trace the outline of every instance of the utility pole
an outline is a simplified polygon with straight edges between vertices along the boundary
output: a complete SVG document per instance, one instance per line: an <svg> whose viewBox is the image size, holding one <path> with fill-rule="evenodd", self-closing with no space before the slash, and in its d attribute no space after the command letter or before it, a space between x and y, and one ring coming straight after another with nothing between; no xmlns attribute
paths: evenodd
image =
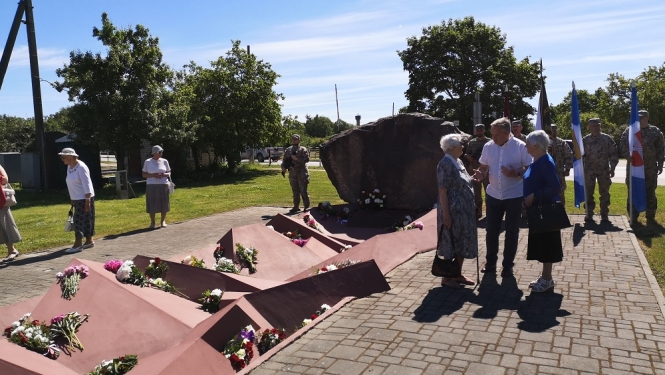
<svg viewBox="0 0 665 375"><path fill-rule="evenodd" d="M18 4L17 10L7 41L0 64L0 88L5 75L21 22L25 23L27 27L27 35L29 54L30 68L33 96L33 102L35 125L36 142L40 157L40 179L42 190L48 190L48 185L45 170L44 131L43 113L37 50L33 12L32 0L20 0ZM22 21L23 14L25 14L26 20Z"/></svg>
<svg viewBox="0 0 665 375"><path fill-rule="evenodd" d="M481 124L482 122L482 106L480 100L480 93L477 92L475 95L475 100L476 100L473 105L473 118L474 126L477 124Z"/></svg>
<svg viewBox="0 0 665 375"><path fill-rule="evenodd" d="M340 130L340 124L339 107L338 100L337 87L335 83L335 94L336 100L337 116L337 120L338 134Z"/></svg>

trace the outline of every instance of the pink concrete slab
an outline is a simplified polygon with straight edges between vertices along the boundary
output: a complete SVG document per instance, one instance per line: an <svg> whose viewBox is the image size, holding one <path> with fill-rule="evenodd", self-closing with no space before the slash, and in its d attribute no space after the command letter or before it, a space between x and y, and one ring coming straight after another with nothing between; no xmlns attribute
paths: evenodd
<svg viewBox="0 0 665 375"><path fill-rule="evenodd" d="M374 261L371 260L334 271L319 274L273 288L253 293L243 297L270 323L271 327L284 328L288 331L301 324L303 319L307 319L320 308L322 304L334 305L346 297L356 297L361 298L372 294L390 290L390 287Z"/></svg>
<svg viewBox="0 0 665 375"><path fill-rule="evenodd" d="M206 313L196 309L196 304L184 299L157 290L122 284L115 280L115 276L104 269L101 263L74 259L70 264L84 264L90 268L90 275L81 282L77 295L70 301L61 298L60 286L54 283L33 311L33 318L41 320L49 320L56 315L74 311L84 314L90 314L90 319L80 329L77 335L85 347L84 352L75 352L71 356L61 355L58 362L80 373L88 371L104 360L130 353L143 357L160 351L179 343L195 323L210 316Z"/></svg>
<svg viewBox="0 0 665 375"><path fill-rule="evenodd" d="M310 237L307 243L303 246L305 247L313 252L322 259L327 259L334 256L338 254L339 252L332 249L320 241L315 237ZM298 246L295 243L294 246Z"/></svg>
<svg viewBox="0 0 665 375"><path fill-rule="evenodd" d="M304 268L310 267L320 262L324 259L315 252L306 247L300 247L295 245L279 232L271 230L262 224L258 223L231 229L220 241L225 250L225 257L235 256L235 243L241 243L245 248L253 247L258 250L258 259L257 272L249 276L256 278L272 280L285 280L299 272ZM248 269L243 269L240 274L249 275ZM308 234L302 233L305 238Z"/></svg>
<svg viewBox="0 0 665 375"><path fill-rule="evenodd" d="M206 268L210 269L214 269L215 261L213 254L214 251L217 246L217 243L212 243L197 249L193 249L188 252L184 252L175 256L165 259L176 263L180 263L186 256L191 255L195 256L198 260L204 260Z"/></svg>
<svg viewBox="0 0 665 375"><path fill-rule="evenodd" d="M229 360L222 354L218 352L200 338L186 340L178 345L147 357L143 358L139 358L138 364L131 372L132 375L181 375L185 374L198 375L235 374L236 372L232 367Z"/></svg>
<svg viewBox="0 0 665 375"><path fill-rule="evenodd" d="M324 225L323 227L325 234L307 226L301 218L306 214L302 214L294 218L282 214L278 214L266 224L274 227L275 231L281 233L291 231L298 230L303 238L307 238L314 237L321 242L330 248L336 251L344 247L344 244L336 240L329 237L329 233L325 229Z"/></svg>
<svg viewBox="0 0 665 375"><path fill-rule="evenodd" d="M405 262L417 254L423 252L428 251L436 247L436 211L433 210L420 219L424 226L423 230L416 229L378 235L338 255L316 265L316 267L321 267L336 262L340 262L347 259L364 261L374 259L384 275L399 265ZM311 276L311 269L307 268L297 275L287 281L299 280Z"/></svg>
<svg viewBox="0 0 665 375"><path fill-rule="evenodd" d="M243 296L249 294L246 292L231 292L225 291L222 296L221 300L220 301L220 310L224 309L227 306L231 304Z"/></svg>
<svg viewBox="0 0 665 375"><path fill-rule="evenodd" d="M38 296L11 305L0 307L0 328L4 329L6 327L23 316L25 313L32 312L44 296Z"/></svg>
<svg viewBox="0 0 665 375"><path fill-rule="evenodd" d="M0 374L7 375L79 375L76 371L68 368L61 363L59 359L55 360L49 359L38 353L30 351L20 346L7 341L3 336L0 340Z"/></svg>

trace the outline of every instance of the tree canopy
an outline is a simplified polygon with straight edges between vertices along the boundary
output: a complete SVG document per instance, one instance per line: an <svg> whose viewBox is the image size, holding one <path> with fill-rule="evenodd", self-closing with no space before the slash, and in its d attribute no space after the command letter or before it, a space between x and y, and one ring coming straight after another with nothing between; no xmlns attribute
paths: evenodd
<svg viewBox="0 0 665 375"><path fill-rule="evenodd" d="M511 89L510 109L512 117L525 120L534 113L534 108L522 98L535 96L539 89L538 64L530 62L528 57L517 62L512 46L506 47L506 38L499 28L486 25L476 21L472 16L422 28L422 36L407 38L407 49L397 52L409 77L409 87L405 93L409 103L407 111L424 113L452 120L459 120L461 129L471 132L473 123L473 104L476 92L480 94L480 99L483 104L483 122L488 123L495 119L491 116L494 111L499 117L503 112L503 92L506 85Z"/></svg>

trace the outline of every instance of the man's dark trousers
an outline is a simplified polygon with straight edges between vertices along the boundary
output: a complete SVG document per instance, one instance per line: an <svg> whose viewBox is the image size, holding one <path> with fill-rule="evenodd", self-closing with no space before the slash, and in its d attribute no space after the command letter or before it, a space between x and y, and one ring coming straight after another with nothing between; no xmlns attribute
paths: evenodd
<svg viewBox="0 0 665 375"><path fill-rule="evenodd" d="M502 265L504 269L512 269L517 250L519 235L519 226L521 217L523 197L501 200L494 198L487 194L486 197L486 244L487 249L486 260L488 265L496 265L498 260L499 242L499 236L501 232L502 219L505 213L505 241L503 259Z"/></svg>

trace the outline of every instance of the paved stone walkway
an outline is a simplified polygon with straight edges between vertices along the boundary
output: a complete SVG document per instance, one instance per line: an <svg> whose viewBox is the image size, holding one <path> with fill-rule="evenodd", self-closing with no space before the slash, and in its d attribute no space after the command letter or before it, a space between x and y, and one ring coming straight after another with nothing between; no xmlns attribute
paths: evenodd
<svg viewBox="0 0 665 375"><path fill-rule="evenodd" d="M633 235L626 230L628 223L624 216L612 216L613 225L584 227L583 216L572 216L575 227L564 231L564 261L553 268L557 285L554 294L531 295L527 284L538 276L541 264L525 261L526 229L522 229L514 279L486 274L478 287L453 290L439 286L439 280L429 274L432 253L421 254L389 273L387 277L392 289L388 292L353 301L306 333L299 339L252 371L251 375L306 374L483 374L665 374L665 330L665 300ZM24 257L0 268L0 307L45 293L54 281L54 274L66 266L73 256L103 262L112 258L131 258L137 254L168 257L212 245L232 227L267 220L272 216L288 209L259 207L240 210L171 225L163 229L130 233L113 238L97 239L95 248L73 255L65 254L59 249ZM476 277L475 262L466 261L465 274ZM478 229L482 256L484 255L484 229Z"/></svg>

